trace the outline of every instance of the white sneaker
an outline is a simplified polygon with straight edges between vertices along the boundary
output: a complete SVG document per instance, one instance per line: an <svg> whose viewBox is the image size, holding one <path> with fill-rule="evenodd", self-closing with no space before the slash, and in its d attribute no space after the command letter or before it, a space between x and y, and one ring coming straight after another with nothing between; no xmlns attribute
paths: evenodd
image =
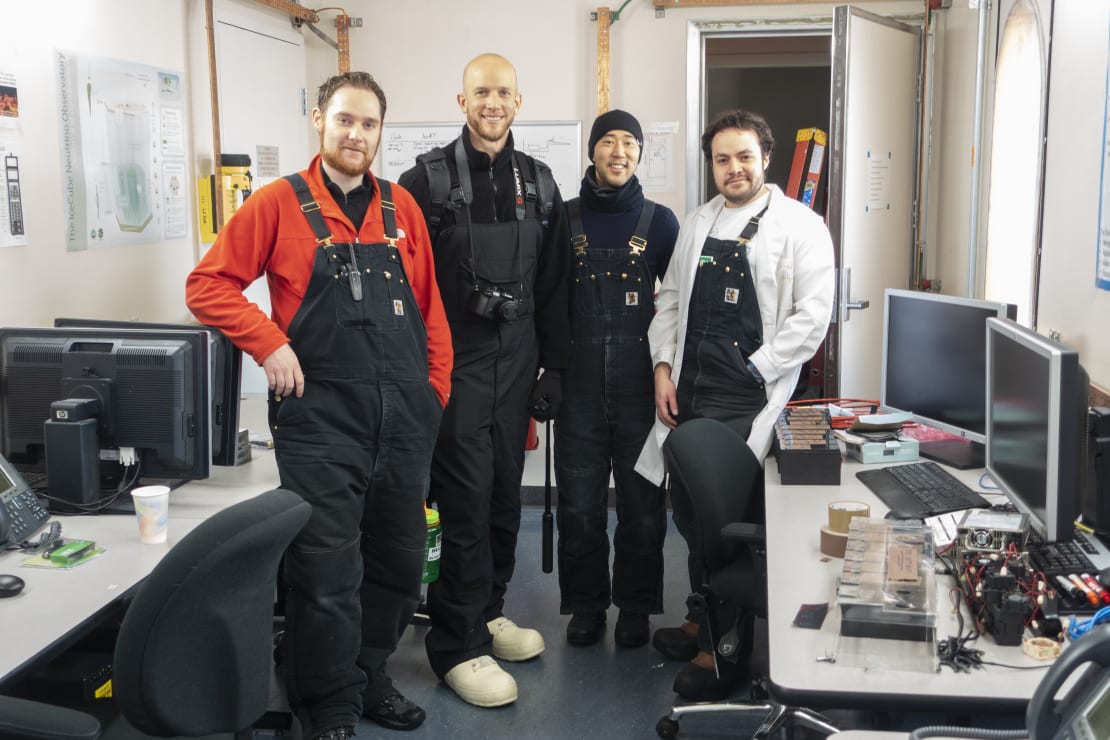
<svg viewBox="0 0 1110 740"><path fill-rule="evenodd" d="M541 634L534 629L522 628L506 617L502 616L487 622L487 626L493 637L493 654L498 658L513 662L527 660L537 656L545 650L545 643Z"/></svg>
<svg viewBox="0 0 1110 740"><path fill-rule="evenodd" d="M505 705L516 701L518 694L516 683L512 676L503 670L494 659L487 655L482 655L475 659L458 664L446 673L444 680L451 689L466 702L481 707L493 707Z"/></svg>

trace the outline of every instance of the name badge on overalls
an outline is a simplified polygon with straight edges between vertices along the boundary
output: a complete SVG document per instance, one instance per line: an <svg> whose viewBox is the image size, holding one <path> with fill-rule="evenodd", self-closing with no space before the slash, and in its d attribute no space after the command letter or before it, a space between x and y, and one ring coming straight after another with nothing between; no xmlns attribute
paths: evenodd
<svg viewBox="0 0 1110 740"><path fill-rule="evenodd" d="M724 293L724 299L726 303L737 304L739 297L739 292L738 288L732 287L726 287Z"/></svg>
<svg viewBox="0 0 1110 740"><path fill-rule="evenodd" d="M393 301L393 311L396 316L404 316L404 305L402 300L397 299Z"/></svg>
<svg viewBox="0 0 1110 740"><path fill-rule="evenodd" d="M626 307L634 307L640 305L639 299L639 295L638 291L627 291L625 294L625 303Z"/></svg>

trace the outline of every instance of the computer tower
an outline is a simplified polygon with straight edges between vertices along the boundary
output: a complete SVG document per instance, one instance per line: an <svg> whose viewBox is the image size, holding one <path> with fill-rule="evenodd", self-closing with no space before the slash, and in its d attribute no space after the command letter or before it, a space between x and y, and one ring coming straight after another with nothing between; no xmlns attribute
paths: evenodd
<svg viewBox="0 0 1110 740"><path fill-rule="evenodd" d="M1083 493L1082 508L1082 521L1104 537L1110 536L1110 407L1095 407L1090 410L1088 417L1088 469Z"/></svg>

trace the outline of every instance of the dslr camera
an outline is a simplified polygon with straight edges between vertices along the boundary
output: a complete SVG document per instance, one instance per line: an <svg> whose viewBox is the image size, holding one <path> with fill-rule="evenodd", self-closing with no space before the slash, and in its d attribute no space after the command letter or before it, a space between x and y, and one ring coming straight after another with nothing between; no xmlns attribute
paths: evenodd
<svg viewBox="0 0 1110 740"><path fill-rule="evenodd" d="M516 299L509 293L494 287L483 287L475 286L467 301L467 309L475 315L495 321L512 321L520 318L522 305L521 301Z"/></svg>

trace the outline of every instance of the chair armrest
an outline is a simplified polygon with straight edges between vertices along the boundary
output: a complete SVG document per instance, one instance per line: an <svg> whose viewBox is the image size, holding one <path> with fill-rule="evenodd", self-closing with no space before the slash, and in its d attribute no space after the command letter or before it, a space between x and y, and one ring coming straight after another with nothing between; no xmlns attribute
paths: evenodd
<svg viewBox="0 0 1110 740"><path fill-rule="evenodd" d="M760 545L764 543L766 538L765 533L765 527L762 525L744 522L732 522L722 527L721 532L722 538L727 541L739 542L751 545Z"/></svg>
<svg viewBox="0 0 1110 740"><path fill-rule="evenodd" d="M93 716L74 710L39 702L6 696L0 696L0 737L13 740L94 740L100 736L101 728L99 721Z"/></svg>

